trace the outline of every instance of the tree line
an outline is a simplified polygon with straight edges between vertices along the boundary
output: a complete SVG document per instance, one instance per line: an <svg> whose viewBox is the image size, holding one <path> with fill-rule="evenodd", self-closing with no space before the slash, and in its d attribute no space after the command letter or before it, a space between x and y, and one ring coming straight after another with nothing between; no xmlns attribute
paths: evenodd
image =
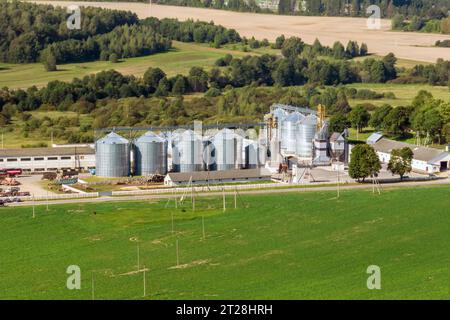
<svg viewBox="0 0 450 320"><path fill-rule="evenodd" d="M131 25L139 22L136 14L130 12L87 7L82 10L81 29L69 30L66 24L69 15L65 9L48 5L40 5L24 2L0 0L0 51L0 61L4 62L17 63L35 62L39 59L40 51L50 44L56 42L71 39L83 40L93 36L110 32L117 26L127 24Z"/></svg>
<svg viewBox="0 0 450 320"><path fill-rule="evenodd" d="M236 43L242 40L241 36L233 29L228 29L220 25L216 25L212 22L195 21L191 19L182 22L175 19L164 18L160 20L151 16L150 18L140 20L140 25L149 26L156 32L169 39L184 42L209 43L214 45L214 47L219 47L224 44L229 43Z"/></svg>
<svg viewBox="0 0 450 320"><path fill-rule="evenodd" d="M88 7L82 7L81 29L68 30L67 25L67 19L69 15L63 8L12 1L0 0L0 33L5 36L0 37L0 61L15 63L35 62L39 60L43 62L47 70L52 71L56 70L56 63L80 62L96 60L110 60L114 62L121 58L135 57L168 50L171 46L171 39L186 42L209 43L217 47L227 43L233 43L242 41L240 36L235 30L226 28L209 23L190 20L181 22L175 19L161 19L151 18L139 20L136 15L130 12Z"/></svg>
<svg viewBox="0 0 450 320"><path fill-rule="evenodd" d="M424 16L413 16L408 18L405 15L399 14L394 15L392 19L392 29L397 30L417 32L440 33L446 34L450 34L450 19L446 10L439 10L433 9L428 15Z"/></svg>
<svg viewBox="0 0 450 320"><path fill-rule="evenodd" d="M57 64L72 62L79 62L99 60L115 60L123 58L137 57L166 51L171 48L171 41L160 34L155 32L151 27L139 25L124 25L117 27L108 33L99 35L82 40L71 39L53 43L47 46L41 53L41 60L49 71L55 70Z"/></svg>
<svg viewBox="0 0 450 320"><path fill-rule="evenodd" d="M301 39L292 37L293 41L286 40L282 48L283 58L267 54L260 56L246 56L242 58L233 58L230 54L218 60L215 67L207 71L201 67L192 67L187 75L180 74L170 77L158 68L149 68L142 78L131 76L125 76L114 70L105 71L68 82L52 81L40 89L33 87L26 90L12 90L4 89L0 90L0 107L9 104L15 105L21 111L28 111L37 109L42 105L51 105L62 111L75 102L82 101L94 103L98 100L109 98L117 99L130 97L169 96L178 96L189 93L202 92L209 96L219 96L222 91L251 85L283 87L301 85L338 85L362 82L375 83L394 82L399 80L397 73L395 56L391 53L381 59L369 58L361 62L333 59L323 59L317 56L304 55ZM441 85L449 82L450 62L441 60L436 65L422 66L417 66L411 70L412 76L421 79L427 79L430 84ZM327 101L316 101L326 105L332 107ZM347 104L340 104L344 109Z"/></svg>

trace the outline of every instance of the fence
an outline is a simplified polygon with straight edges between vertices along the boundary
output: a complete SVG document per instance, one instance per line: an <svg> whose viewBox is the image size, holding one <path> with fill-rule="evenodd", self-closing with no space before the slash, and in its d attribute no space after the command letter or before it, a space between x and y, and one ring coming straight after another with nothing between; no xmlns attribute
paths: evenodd
<svg viewBox="0 0 450 320"><path fill-rule="evenodd" d="M57 200L66 199L87 198L91 198L98 197L100 193L96 192L90 192L92 193L74 194L54 194L35 196L23 196L19 197L19 196L4 197L0 198L0 200L2 200L14 198L19 199L23 201L30 201L34 200L38 201L43 200Z"/></svg>
<svg viewBox="0 0 450 320"><path fill-rule="evenodd" d="M265 183L267 184L252 184L236 185L214 186L195 186L191 188L186 187L182 187L161 189L137 190L131 191L112 191L112 196L142 195L157 194L180 193L193 190L195 192L221 191L223 190L228 191L250 189L260 189L269 188L286 187L294 184Z"/></svg>

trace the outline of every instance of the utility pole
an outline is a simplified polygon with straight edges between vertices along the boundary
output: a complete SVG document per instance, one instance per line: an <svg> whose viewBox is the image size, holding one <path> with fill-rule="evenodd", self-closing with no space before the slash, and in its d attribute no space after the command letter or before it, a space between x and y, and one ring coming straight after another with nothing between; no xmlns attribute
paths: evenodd
<svg viewBox="0 0 450 320"><path fill-rule="evenodd" d="M140 253L139 242L137 245L137 270L139 273L140 267Z"/></svg>
<svg viewBox="0 0 450 320"><path fill-rule="evenodd" d="M94 275L92 272L91 277L91 290L92 300L95 300L95 296L94 283Z"/></svg>
<svg viewBox="0 0 450 320"><path fill-rule="evenodd" d="M205 238L205 228L204 219L204 215L202 215L202 234L204 240Z"/></svg>
<svg viewBox="0 0 450 320"><path fill-rule="evenodd" d="M192 205L192 210L195 211L195 196L194 191L194 187L192 184L191 189Z"/></svg>
<svg viewBox="0 0 450 320"><path fill-rule="evenodd" d="M35 200L34 195L33 193L32 199L33 207L32 205L33 218L34 220L35 216Z"/></svg>
<svg viewBox="0 0 450 320"><path fill-rule="evenodd" d="M340 164L338 160L337 165L337 196L338 200L340 196L340 181L339 168Z"/></svg>
<svg viewBox="0 0 450 320"><path fill-rule="evenodd" d="M177 264L177 268L179 265L179 250L178 239L176 239L176 254Z"/></svg>
<svg viewBox="0 0 450 320"><path fill-rule="evenodd" d="M226 210L226 204L225 191L223 187L223 212L227 211Z"/></svg>
<svg viewBox="0 0 450 320"><path fill-rule="evenodd" d="M143 284L144 292L143 297L146 297L146 273L145 264L143 267Z"/></svg>

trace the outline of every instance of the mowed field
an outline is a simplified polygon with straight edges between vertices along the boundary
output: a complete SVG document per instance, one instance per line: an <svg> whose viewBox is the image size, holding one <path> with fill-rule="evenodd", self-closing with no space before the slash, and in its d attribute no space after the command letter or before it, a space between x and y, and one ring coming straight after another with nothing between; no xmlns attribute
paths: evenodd
<svg viewBox="0 0 450 320"><path fill-rule="evenodd" d="M345 86L349 88L365 89L377 92L378 93L386 93L391 92L395 94L395 99L384 98L380 99L367 99L363 100L359 99L349 99L349 102L353 108L358 104L370 103L379 106L387 103L393 106L406 106L411 104L415 96L422 90L430 92L434 98L440 99L444 101L450 101L450 91L448 87L442 86L434 86L422 84L385 84L363 83L351 84Z"/></svg>
<svg viewBox="0 0 450 320"><path fill-rule="evenodd" d="M222 212L222 198L197 198L195 213L188 198L182 208L175 209L173 201L166 209L167 201L149 202L55 205L47 213L44 205L36 206L36 218L32 218L32 207L0 208L0 299L92 299L92 279L94 279L94 299L143 299L143 268L146 268L146 299L433 299L450 299L450 216L448 212L450 186L382 190L382 195L373 195L371 191L343 191L338 201L334 192L306 192L238 197L238 208L234 210L233 197L228 197L227 210ZM368 276L366 272L368 265L378 265L381 269L381 290L368 290L366 286ZM67 269L71 264L81 267L81 290L66 289ZM178 240L179 262L177 266L176 244ZM204 220L205 239L202 235L202 216ZM172 213L174 217L174 233L172 233ZM138 244L140 253L139 266L137 259Z"/></svg>
<svg viewBox="0 0 450 320"><path fill-rule="evenodd" d="M252 54L236 50L232 50L224 48L218 49L212 48L206 45L190 43L185 43L173 41L173 49L168 52L140 57L124 59L117 63L112 63L108 61L99 61L59 65L57 72L46 72L42 63L20 64L10 64L0 63L0 87L6 86L10 88L26 88L34 85L38 87L44 86L50 81L56 80L65 81L70 81L76 77L81 78L87 75L97 73L104 70L114 69L123 74L129 75L142 76L149 67L158 67L162 69L170 76L178 74L187 74L192 66L202 66L206 68L211 67L217 59L229 53L237 57Z"/></svg>
<svg viewBox="0 0 450 320"><path fill-rule="evenodd" d="M145 3L108 2L56 1L32 1L38 3L48 3L60 6L67 6L71 4L82 6L93 6L113 9L128 10L136 13L141 18L152 17L163 18L176 18L180 20L191 19L205 21L213 21L217 24L236 29L241 35L249 38L253 36L258 39L266 38L272 42L282 34L286 36L298 36L308 43L313 43L317 37L323 44L331 46L336 41L340 41L346 44L350 40L367 43L370 53L385 55L392 51L399 58L419 61L434 62L439 58L450 59L450 48L440 48L434 47L435 41L450 39L450 35L403 32L391 32L390 20L382 20L380 30L368 30L366 18L323 17L287 16L265 14L243 13L222 10L158 5Z"/></svg>

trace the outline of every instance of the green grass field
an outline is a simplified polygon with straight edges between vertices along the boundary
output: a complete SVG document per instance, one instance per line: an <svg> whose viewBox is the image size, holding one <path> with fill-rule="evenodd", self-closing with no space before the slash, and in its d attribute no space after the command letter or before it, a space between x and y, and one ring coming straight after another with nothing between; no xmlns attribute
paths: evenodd
<svg viewBox="0 0 450 320"><path fill-rule="evenodd" d="M380 106L386 103L395 106L404 106L409 105L420 90L424 90L430 92L433 96L435 98L441 99L445 101L450 101L450 91L448 87L442 86L435 86L420 84L388 84L359 83L355 84L350 84L346 87L360 89L368 89L380 93L384 93L391 92L395 94L396 99L387 99L387 98L372 100L367 100L349 99L349 103L353 106L362 103L369 103Z"/></svg>
<svg viewBox="0 0 450 320"><path fill-rule="evenodd" d="M234 56L239 57L255 53L233 50L225 48L215 49L203 44L186 43L173 41L173 49L168 52L140 57L125 59L118 63L114 64L108 61L99 61L58 65L58 71L54 72L47 72L41 63L21 64L8 64L0 63L0 87L6 86L10 88L26 88L35 85L39 87L45 86L51 80L70 81L75 77L81 78L86 75L97 73L104 70L114 69L124 74L129 75L142 76L149 67L160 67L170 76L178 74L187 74L192 66L201 66L207 68L213 66L216 60L228 53Z"/></svg>
<svg viewBox="0 0 450 320"><path fill-rule="evenodd" d="M137 272L137 243L140 249L140 268L147 267L147 299L311 299L419 299L448 299L450 295L450 253L448 245L450 239L449 186L384 190L381 195L374 195L369 191L344 191L338 201L334 192L307 192L251 196L242 196L238 202L238 209L233 208L233 198L228 196L228 208L226 212L221 211L221 198L198 198L196 202L197 211L193 213L188 200L183 209L165 208L166 201L67 205L51 206L47 213L44 206L36 206L36 218L32 219L32 207L0 208L0 245L1 249L0 270L0 299L30 298L35 299L91 299L91 282L94 277L96 299L141 299L143 295L143 272ZM81 269L81 290L66 290L66 267L77 264ZM368 290L366 286L367 275L366 270L369 265L378 265L381 269L381 290ZM174 212L175 234L171 233L171 216ZM179 244L179 264L177 268L176 247L177 239ZM202 215L204 219L206 238L202 238Z"/></svg>

